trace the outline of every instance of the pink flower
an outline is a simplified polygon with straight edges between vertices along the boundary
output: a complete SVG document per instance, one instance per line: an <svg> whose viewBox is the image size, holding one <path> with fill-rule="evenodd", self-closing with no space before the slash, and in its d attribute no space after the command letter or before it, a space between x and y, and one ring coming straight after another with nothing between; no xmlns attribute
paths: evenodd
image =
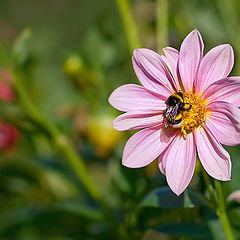
<svg viewBox="0 0 240 240"><path fill-rule="evenodd" d="M19 136L19 132L17 128L12 125L1 121L0 124L0 150L4 150L6 152L13 150L18 140Z"/></svg>
<svg viewBox="0 0 240 240"><path fill-rule="evenodd" d="M15 93L12 86L13 78L11 74L8 70L4 68L0 68L0 100L1 100L5 101L10 102L15 100Z"/></svg>
<svg viewBox="0 0 240 240"><path fill-rule="evenodd" d="M167 182L171 189L178 195L184 191L190 182L194 172L196 160L196 151L206 172L214 178L223 181L230 181L231 171L231 161L228 153L220 144L233 146L240 143L240 99L240 77L227 77L233 68L234 56L232 47L227 44L220 45L212 49L203 57L203 51L204 45L200 34L195 28L184 40L179 51L170 47L163 48L165 56L161 56L149 49L135 49L132 60L135 72L142 85L129 84L121 86L112 93L109 99L110 104L118 110L126 112L115 119L113 123L114 128L120 131L129 130L144 129L134 134L127 142L123 152L122 165L132 168L144 167L158 157L159 167L162 173L166 175Z"/></svg>
<svg viewBox="0 0 240 240"><path fill-rule="evenodd" d="M240 205L240 190L238 190L233 192L227 197L227 201L233 201L233 200L239 203Z"/></svg>

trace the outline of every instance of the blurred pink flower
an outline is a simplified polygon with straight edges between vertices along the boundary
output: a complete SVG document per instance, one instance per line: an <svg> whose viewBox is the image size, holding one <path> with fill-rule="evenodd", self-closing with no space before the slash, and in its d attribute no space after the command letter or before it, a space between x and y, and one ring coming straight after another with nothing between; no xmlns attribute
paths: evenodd
<svg viewBox="0 0 240 240"><path fill-rule="evenodd" d="M8 124L9 123L0 122L0 150L9 151L13 149L14 148L19 136L19 132L17 128L12 125Z"/></svg>
<svg viewBox="0 0 240 240"><path fill-rule="evenodd" d="M11 74L8 70L4 68L0 68L0 100L7 101L11 101L15 100L15 93L12 86L13 79Z"/></svg>
<svg viewBox="0 0 240 240"><path fill-rule="evenodd" d="M231 172L231 162L229 154L221 145L236 145L240 143L240 101L240 77L227 77L232 69L234 61L233 48L228 44L220 45L212 49L203 57L204 44L200 33L195 29L184 39L179 51L170 47L163 48L165 56L159 55L150 49L135 49L132 60L135 72L142 85L129 84L121 86L112 93L109 99L110 104L117 109L126 112L115 119L113 123L114 128L120 131L128 130L143 129L132 136L127 142L124 148L122 162L125 167L136 168L146 166L159 156L159 167L162 173L166 175L167 182L171 189L178 195L184 191L190 182L194 172L196 160L196 150L204 168L212 177L222 181L230 180Z"/></svg>
<svg viewBox="0 0 240 240"><path fill-rule="evenodd" d="M238 190L233 192L227 197L227 201L233 201L234 200L240 204L240 190Z"/></svg>

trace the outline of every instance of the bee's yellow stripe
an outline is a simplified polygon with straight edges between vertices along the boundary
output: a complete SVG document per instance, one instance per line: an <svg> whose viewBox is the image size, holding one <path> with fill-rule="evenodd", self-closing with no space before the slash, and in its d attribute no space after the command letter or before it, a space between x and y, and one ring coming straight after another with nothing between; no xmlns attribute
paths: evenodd
<svg viewBox="0 0 240 240"><path fill-rule="evenodd" d="M176 117L175 120L178 120L182 118L182 116L180 112Z"/></svg>
<svg viewBox="0 0 240 240"><path fill-rule="evenodd" d="M183 102L183 101L182 97L177 94L175 94L175 93L170 96L173 97L174 97L178 99L182 102Z"/></svg>

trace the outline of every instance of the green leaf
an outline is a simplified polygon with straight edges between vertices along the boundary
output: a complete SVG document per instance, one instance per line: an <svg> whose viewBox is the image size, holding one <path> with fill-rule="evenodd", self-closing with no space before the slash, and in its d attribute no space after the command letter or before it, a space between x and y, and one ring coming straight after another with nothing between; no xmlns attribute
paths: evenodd
<svg viewBox="0 0 240 240"><path fill-rule="evenodd" d="M188 222L184 223L172 223L164 225L154 228L156 231L168 234L168 235L177 236L181 236L194 237L204 239L210 239L210 235L206 229L204 229L204 227L199 224Z"/></svg>
<svg viewBox="0 0 240 240"><path fill-rule="evenodd" d="M179 196L178 196L174 193L172 191L169 187L161 187L154 190L144 198L145 199L141 202L141 206L146 207L150 207L171 208L182 208L180 207L188 208L192 208L199 205L204 206L209 206L208 200L201 194L195 191L195 190L190 189L184 190L186 191Z"/></svg>
<svg viewBox="0 0 240 240"><path fill-rule="evenodd" d="M102 212L98 209L94 207L86 206L88 205L81 203L83 202L69 201L63 201L65 202L60 202L55 205L55 208L59 210L73 214L93 221L102 221L104 220L104 216Z"/></svg>
<svg viewBox="0 0 240 240"><path fill-rule="evenodd" d="M32 33L30 29L28 28L27 28L23 30L23 31L18 37L15 42L13 48L13 56L14 60L17 65L23 65L28 59L30 55L30 46Z"/></svg>
<svg viewBox="0 0 240 240"><path fill-rule="evenodd" d="M211 233L212 239L223 240L227 239L226 238L222 225L219 219L212 219L207 222L210 233Z"/></svg>

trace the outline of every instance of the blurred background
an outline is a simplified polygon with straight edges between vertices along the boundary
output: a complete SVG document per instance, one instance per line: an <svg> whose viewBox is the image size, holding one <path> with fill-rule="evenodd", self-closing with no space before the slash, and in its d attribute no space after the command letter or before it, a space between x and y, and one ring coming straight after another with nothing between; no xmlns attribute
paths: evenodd
<svg viewBox="0 0 240 240"><path fill-rule="evenodd" d="M128 169L120 165L123 147L127 139L133 132L118 132L112 128L112 121L119 113L109 105L108 98L111 92L120 85L127 83L138 83L131 64L131 57L134 47L146 47L157 51L169 45L178 49L183 39L192 29L197 28L203 36L206 51L219 44L230 43L235 50L235 66L231 75L240 75L239 59L240 55L240 29L239 20L240 3L236 0L191 0L187 1L181 0L131 0L53 0L49 1L25 0L0 0L0 157L0 240L42 240L145 239L226 239L221 225L216 215L207 205L203 197L207 197L200 165L196 169L196 173L191 183L188 195L177 198L168 190L164 175L160 173L156 162L142 169ZM240 147L227 148L233 160L232 181L223 184L225 197L235 190L240 189ZM236 235L240 236L240 205L233 203L227 206L230 219ZM96 194L87 191L86 184L91 182L85 174L86 170L97 184ZM127 25L123 20L128 11L129 5L136 25ZM129 28L139 38L131 40L128 35ZM21 85L16 85L18 91L14 91L16 78L21 79ZM77 164L76 162L84 163L87 169ZM26 91L22 90L22 84Z"/></svg>

